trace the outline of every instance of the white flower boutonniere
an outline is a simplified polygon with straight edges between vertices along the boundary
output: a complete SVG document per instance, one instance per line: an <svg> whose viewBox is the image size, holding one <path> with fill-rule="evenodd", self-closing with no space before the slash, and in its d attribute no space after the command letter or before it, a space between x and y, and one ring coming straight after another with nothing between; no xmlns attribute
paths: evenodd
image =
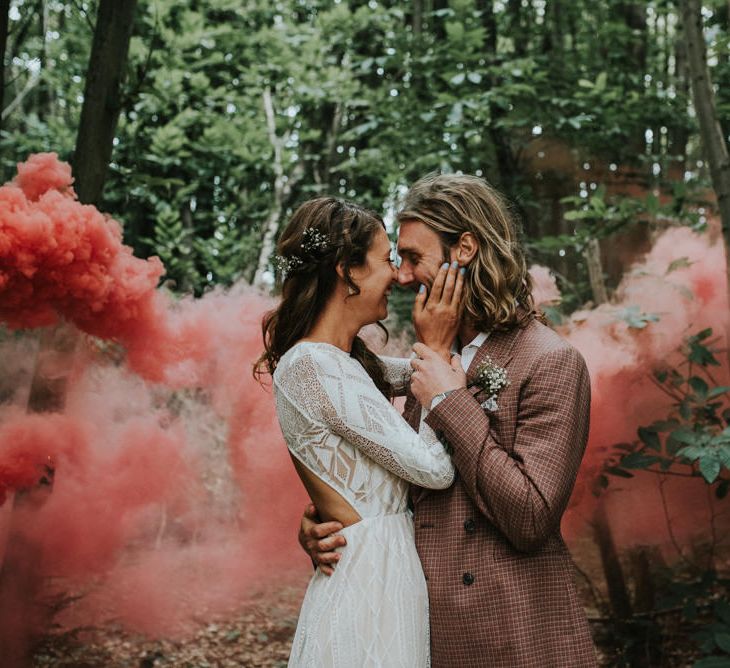
<svg viewBox="0 0 730 668"><path fill-rule="evenodd" d="M497 397L498 393L503 389L509 386L510 382L505 369L496 365L488 355L485 360L478 366L474 379L467 387L473 387L478 386L483 391L487 393L488 397L481 405L485 410L494 411L498 410Z"/></svg>

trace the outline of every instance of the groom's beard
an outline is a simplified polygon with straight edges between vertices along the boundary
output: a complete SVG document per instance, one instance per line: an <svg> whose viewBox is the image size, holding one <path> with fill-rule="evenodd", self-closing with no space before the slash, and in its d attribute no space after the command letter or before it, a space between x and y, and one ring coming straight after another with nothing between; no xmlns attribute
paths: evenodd
<svg viewBox="0 0 730 668"><path fill-rule="evenodd" d="M435 272L433 276L429 279L427 287L429 295L432 288L434 282L439 271L441 266L445 263L450 265L450 248L443 244L442 245L442 259L441 264L437 267ZM413 289L416 292L418 292L418 285L417 282Z"/></svg>

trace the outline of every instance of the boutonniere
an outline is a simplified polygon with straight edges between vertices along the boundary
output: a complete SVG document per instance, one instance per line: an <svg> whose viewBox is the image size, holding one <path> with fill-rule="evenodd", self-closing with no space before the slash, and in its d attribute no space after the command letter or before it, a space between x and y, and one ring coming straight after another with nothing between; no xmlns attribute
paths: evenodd
<svg viewBox="0 0 730 668"><path fill-rule="evenodd" d="M486 392L488 397L481 405L485 410L494 411L498 410L497 397L498 393L503 389L509 386L510 382L505 369L495 364L488 355L483 362L477 368L473 381L467 387L480 387L482 391Z"/></svg>

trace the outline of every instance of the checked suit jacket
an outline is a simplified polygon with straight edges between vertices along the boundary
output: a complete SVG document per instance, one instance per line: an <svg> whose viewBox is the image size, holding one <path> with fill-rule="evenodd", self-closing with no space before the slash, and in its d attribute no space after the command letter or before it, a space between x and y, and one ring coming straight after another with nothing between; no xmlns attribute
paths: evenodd
<svg viewBox="0 0 730 668"><path fill-rule="evenodd" d="M458 478L446 491L412 488L416 541L429 591L432 667L437 668L594 667L597 663L587 621L573 582L573 564L560 532L560 520L568 502L587 441L589 424L590 382L584 359L565 340L535 319L525 326L491 333L474 358L467 373L469 383L486 356L506 370L510 385L500 391L494 412L480 406L488 398L478 387L453 391L428 414L425 421L450 444ZM405 418L418 429L420 406L411 395L405 405Z"/></svg>

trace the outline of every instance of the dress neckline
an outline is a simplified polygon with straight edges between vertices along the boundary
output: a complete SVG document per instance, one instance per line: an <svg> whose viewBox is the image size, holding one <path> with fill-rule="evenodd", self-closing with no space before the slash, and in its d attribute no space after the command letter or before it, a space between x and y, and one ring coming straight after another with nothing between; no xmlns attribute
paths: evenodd
<svg viewBox="0 0 730 668"><path fill-rule="evenodd" d="M297 346L303 345L322 346L332 349L346 356L351 357L351 353L340 348L334 344L327 342L322 341L318 341L298 340L292 347L292 349Z"/></svg>

